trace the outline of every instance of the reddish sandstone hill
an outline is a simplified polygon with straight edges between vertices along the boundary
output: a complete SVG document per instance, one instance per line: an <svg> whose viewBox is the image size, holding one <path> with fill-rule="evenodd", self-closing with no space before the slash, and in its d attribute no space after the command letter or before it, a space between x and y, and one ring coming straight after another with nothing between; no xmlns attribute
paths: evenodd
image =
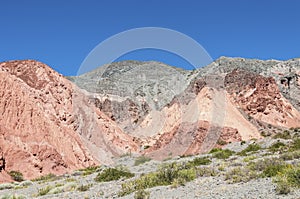
<svg viewBox="0 0 300 199"><path fill-rule="evenodd" d="M38 176L50 173L59 174L65 173L76 169L89 166L100 163L107 163L111 162L111 157L125 153L130 150L135 151L137 147L132 138L125 134L106 116L94 107L80 90L69 81L46 65L36 61L25 60L27 61L13 61L0 63L0 147L6 159L6 171L14 170L22 172L25 178L34 178Z"/></svg>

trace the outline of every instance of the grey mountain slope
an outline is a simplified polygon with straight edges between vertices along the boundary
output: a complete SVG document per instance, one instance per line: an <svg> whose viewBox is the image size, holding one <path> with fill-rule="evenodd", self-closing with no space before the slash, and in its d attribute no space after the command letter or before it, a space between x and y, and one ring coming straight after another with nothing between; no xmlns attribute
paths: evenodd
<svg viewBox="0 0 300 199"><path fill-rule="evenodd" d="M127 61L123 61L102 66L92 71L76 77L70 77L68 78L82 88L92 93L100 93L106 95L114 95L125 98L129 98L138 104L145 99L151 107L155 109L159 109L171 101L173 97L183 91L187 86L189 84L191 71L189 71L169 66L159 62L149 61L151 62Z"/></svg>

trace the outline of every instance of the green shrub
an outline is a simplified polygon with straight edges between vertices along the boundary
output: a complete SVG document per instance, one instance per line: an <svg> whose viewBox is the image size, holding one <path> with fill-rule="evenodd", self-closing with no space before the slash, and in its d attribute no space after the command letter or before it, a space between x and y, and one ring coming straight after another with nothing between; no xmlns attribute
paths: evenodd
<svg viewBox="0 0 300 199"><path fill-rule="evenodd" d="M290 193L293 188L300 188L300 165L295 166L291 165L287 165L282 171L278 173L274 180L275 183L277 184L276 189L277 193L282 194L286 194Z"/></svg>
<svg viewBox="0 0 300 199"><path fill-rule="evenodd" d="M227 144L227 142L221 139L218 139L217 144L222 146Z"/></svg>
<svg viewBox="0 0 300 199"><path fill-rule="evenodd" d="M211 163L211 160L207 157L198 157L196 158L195 158L192 160L188 162L187 161L187 165L190 167L193 167L203 165L207 165Z"/></svg>
<svg viewBox="0 0 300 199"><path fill-rule="evenodd" d="M45 175L37 178L32 181L45 181L43 182L49 181L53 181L57 179L58 177L55 175L51 173L46 175Z"/></svg>
<svg viewBox="0 0 300 199"><path fill-rule="evenodd" d="M287 164L270 164L272 165L268 165L263 171L261 175L263 177L271 177L275 176L285 169L286 165Z"/></svg>
<svg viewBox="0 0 300 199"><path fill-rule="evenodd" d="M141 190L154 187L157 186L165 186L170 185L174 186L183 185L184 183L195 179L197 175L197 170L192 164L182 163L172 163L168 164L165 164L161 166L160 167L156 172L153 172L143 175L139 178L122 184L122 189L119 194L119 196L123 196L131 193L137 190Z"/></svg>
<svg viewBox="0 0 300 199"><path fill-rule="evenodd" d="M12 178L13 180L19 182L24 181L23 174L21 172L17 171L10 171L9 174Z"/></svg>
<svg viewBox="0 0 300 199"><path fill-rule="evenodd" d="M228 158L236 152L234 152L228 149L224 149L226 150L220 150L213 153L213 157L219 159L226 159Z"/></svg>
<svg viewBox="0 0 300 199"><path fill-rule="evenodd" d="M209 152L210 154L221 151L223 150L220 148L214 148Z"/></svg>
<svg viewBox="0 0 300 199"><path fill-rule="evenodd" d="M96 176L95 181L98 182L106 182L110 181L119 180L121 178L130 178L134 177L134 174L133 174L128 171L126 171L123 169L109 168L104 170Z"/></svg>
<svg viewBox="0 0 300 199"><path fill-rule="evenodd" d="M247 182L258 177L257 173L254 171L252 171L246 168L237 167L232 169L225 174L225 180L228 181L229 181L229 183Z"/></svg>
<svg viewBox="0 0 300 199"><path fill-rule="evenodd" d="M259 134L261 134L261 136L266 137L270 136L272 134L270 132L266 133L268 132L263 131Z"/></svg>
<svg viewBox="0 0 300 199"><path fill-rule="evenodd" d="M90 188L91 186L92 188L92 184L89 184L85 185L81 185L76 188L76 190L83 192L88 191Z"/></svg>
<svg viewBox="0 0 300 199"><path fill-rule="evenodd" d="M146 162L147 162L151 160L151 158L143 156L139 156L141 157L137 157L135 160L134 166L139 166L137 165L144 164Z"/></svg>
<svg viewBox="0 0 300 199"><path fill-rule="evenodd" d="M295 151L300 150L300 139L298 138L296 139L294 139L289 149L289 151Z"/></svg>
<svg viewBox="0 0 300 199"><path fill-rule="evenodd" d="M100 167L101 166L92 166L82 169L78 170L83 172L82 175L85 176L89 175L96 172Z"/></svg>
<svg viewBox="0 0 300 199"><path fill-rule="evenodd" d="M256 144L250 144L248 147L241 151L242 152L236 153L239 155L246 156L247 154L247 153L251 152L255 152L261 149L260 145Z"/></svg>
<svg viewBox="0 0 300 199"><path fill-rule="evenodd" d="M48 193L45 194L54 194L63 193L64 191L63 187L59 186L61 187L56 187L52 188Z"/></svg>
<svg viewBox="0 0 300 199"><path fill-rule="evenodd" d="M280 151L283 147L287 146L283 143L281 142L277 142L273 144L268 148L268 149L273 152Z"/></svg>
<svg viewBox="0 0 300 199"><path fill-rule="evenodd" d="M276 167L278 165L279 167L286 164L284 163L286 162L284 162L278 158L267 158L269 159L265 159L254 162L250 162L248 165L248 169L249 168L254 171L258 171L262 172L266 170L270 170L268 169L272 167L272 166Z"/></svg>
<svg viewBox="0 0 300 199"><path fill-rule="evenodd" d="M285 160L289 160L300 159L300 150L295 151L289 152L288 152L281 155L280 157L281 159L287 161Z"/></svg>
<svg viewBox="0 0 300 199"><path fill-rule="evenodd" d="M139 190L135 193L134 198L135 199L149 199L150 197L150 192L149 191L145 191L143 188L142 190Z"/></svg>
<svg viewBox="0 0 300 199"><path fill-rule="evenodd" d="M42 196L48 194L49 192L53 187L51 186L45 186L47 187L40 188L38 191L37 197L38 196Z"/></svg>
<svg viewBox="0 0 300 199"><path fill-rule="evenodd" d="M213 169L206 167L200 167L202 168L197 168L196 170L196 174L197 176L206 177L215 176L217 175L217 171Z"/></svg>
<svg viewBox="0 0 300 199"><path fill-rule="evenodd" d="M283 131L282 133L278 133L272 137L275 139L291 139L292 137L289 131L287 130Z"/></svg>

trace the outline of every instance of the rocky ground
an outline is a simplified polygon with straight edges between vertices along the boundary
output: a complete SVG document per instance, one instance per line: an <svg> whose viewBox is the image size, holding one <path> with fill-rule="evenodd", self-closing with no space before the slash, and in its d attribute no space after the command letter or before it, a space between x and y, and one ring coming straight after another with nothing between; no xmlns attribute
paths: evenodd
<svg viewBox="0 0 300 199"><path fill-rule="evenodd" d="M150 198L253 198L300 198L300 150L299 129L292 129L276 135L276 137L265 137L264 139L238 142L229 144L221 149L216 149L210 153L194 156L172 158L161 161L157 161L142 157L135 157L135 155L127 154L116 159L114 168L118 170L134 174L134 177L122 177L117 180L108 179L119 175L112 172L95 180L97 176L104 173L109 170L107 166L101 166L93 168L89 168L60 176L49 175L42 178L30 181L13 182L0 185L0 192L1 198ZM141 184L135 183L136 186L142 185L141 191L130 188L126 190L125 185L129 185L133 181L137 182L142 179L146 179ZM153 174L157 171L164 174L153 184ZM167 183L161 186L160 182L165 182L165 178L170 179L170 184ZM192 175L194 171L196 175ZM181 172L184 170L188 172Z"/></svg>

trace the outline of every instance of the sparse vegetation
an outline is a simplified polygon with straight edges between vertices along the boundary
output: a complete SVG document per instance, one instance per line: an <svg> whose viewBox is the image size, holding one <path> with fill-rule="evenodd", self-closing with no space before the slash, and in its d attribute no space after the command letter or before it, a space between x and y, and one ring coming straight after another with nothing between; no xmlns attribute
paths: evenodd
<svg viewBox="0 0 300 199"><path fill-rule="evenodd" d="M187 161L188 167L193 167L203 165L207 165L211 163L211 160L207 157L198 157L196 158L195 158L192 160L188 162Z"/></svg>
<svg viewBox="0 0 300 199"><path fill-rule="evenodd" d="M280 157L281 159L287 161L285 160L289 160L300 159L300 150L296 150L298 151L287 152L281 155Z"/></svg>
<svg viewBox="0 0 300 199"><path fill-rule="evenodd" d="M9 174L12 178L13 180L19 182L24 181L23 174L21 172L17 171L10 171Z"/></svg>
<svg viewBox="0 0 300 199"><path fill-rule="evenodd" d="M149 191L145 191L143 188L142 190L139 190L135 193L134 198L135 199L149 199L150 197L150 192Z"/></svg>
<svg viewBox="0 0 300 199"><path fill-rule="evenodd" d="M90 188L90 187L94 186L92 184L89 184L85 185L81 185L76 188L76 190L81 191L79 192L84 192L89 190Z"/></svg>
<svg viewBox="0 0 300 199"><path fill-rule="evenodd" d="M247 182L253 179L257 178L257 176L258 176L256 172L249 169L247 168L237 167L232 169L225 174L225 180L229 181L230 183Z"/></svg>
<svg viewBox="0 0 300 199"><path fill-rule="evenodd" d="M294 139L292 144L291 145L289 149L289 151L295 151L300 150L300 139L299 138L295 138L297 139Z"/></svg>
<svg viewBox="0 0 300 199"><path fill-rule="evenodd" d="M0 190L8 189L12 189L16 186L11 183L2 183L4 184L0 184Z"/></svg>
<svg viewBox="0 0 300 199"><path fill-rule="evenodd" d="M253 171L261 172L261 177L270 177L276 175L277 171L279 171L285 164L286 163L278 158L268 158L266 159L260 160L255 162L251 162L248 164L248 168L249 168Z"/></svg>
<svg viewBox="0 0 300 199"><path fill-rule="evenodd" d="M209 168L196 167L200 165L205 165L210 163L210 159L206 157L201 158L196 158L193 160L188 162L178 163L174 162L169 164L163 164L157 171L142 175L140 178L130 181L123 183L121 193L120 191L119 196L123 196L131 193L135 191L142 190L158 186L163 186L172 185L172 187L175 187L183 185L187 182L194 180L197 176L216 175L216 171Z"/></svg>
<svg viewBox="0 0 300 199"><path fill-rule="evenodd" d="M43 196L49 193L49 191L54 187L50 186L45 186L47 187L40 188L38 191L37 197L38 196Z"/></svg>
<svg viewBox="0 0 300 199"><path fill-rule="evenodd" d="M140 156L136 158L135 161L134 165L137 166L141 164L144 164L146 162L151 161L151 158L143 156Z"/></svg>
<svg viewBox="0 0 300 199"><path fill-rule="evenodd" d="M134 177L134 174L130 172L123 168L109 168L104 170L97 175L95 179L96 182L106 182L110 181L119 180L121 178L130 178Z"/></svg>
<svg viewBox="0 0 300 199"><path fill-rule="evenodd" d="M101 166L92 166L82 169L78 170L83 172L82 175L84 176L89 175L96 172L100 167Z"/></svg>
<svg viewBox="0 0 300 199"><path fill-rule="evenodd" d="M211 151L209 152L210 154L221 151L223 150L220 148L215 148L211 149Z"/></svg>
<svg viewBox="0 0 300 199"><path fill-rule="evenodd" d="M255 152L261 149L260 145L254 143L254 144L247 145L249 146L240 152L238 153L236 154L239 155L245 156L249 153L251 152Z"/></svg>
<svg viewBox="0 0 300 199"><path fill-rule="evenodd" d="M256 159L256 156L248 156L244 158L243 161L247 163L248 162L252 161L252 160Z"/></svg>
<svg viewBox="0 0 300 199"><path fill-rule="evenodd" d="M286 146L284 143L280 142L275 142L277 143L272 144L268 149L272 152L280 151L282 149Z"/></svg>
<svg viewBox="0 0 300 199"><path fill-rule="evenodd" d="M219 150L214 150L216 151L210 153L213 153L213 157L219 159L226 159L233 155L235 152L228 149L222 150L223 149Z"/></svg>
<svg viewBox="0 0 300 199"><path fill-rule="evenodd" d="M277 184L276 190L278 194L287 194L291 192L293 188L300 188L300 167L299 165L295 166L291 165L287 165L281 172L280 171L274 179L274 183L275 181Z"/></svg>
<svg viewBox="0 0 300 199"><path fill-rule="evenodd" d="M6 194L1 197L1 199L23 199L27 198L23 195L16 194L10 193L11 194Z"/></svg>
<svg viewBox="0 0 300 199"><path fill-rule="evenodd" d="M286 130L280 133L278 133L272 137L275 139L291 139L292 137L290 131Z"/></svg>
<svg viewBox="0 0 300 199"><path fill-rule="evenodd" d="M221 139L218 139L217 144L222 146L227 144L227 142Z"/></svg>
<svg viewBox="0 0 300 199"><path fill-rule="evenodd" d="M50 174L45 175L37 178L32 181L38 181L47 182L56 180L58 177L55 175L50 173Z"/></svg>

